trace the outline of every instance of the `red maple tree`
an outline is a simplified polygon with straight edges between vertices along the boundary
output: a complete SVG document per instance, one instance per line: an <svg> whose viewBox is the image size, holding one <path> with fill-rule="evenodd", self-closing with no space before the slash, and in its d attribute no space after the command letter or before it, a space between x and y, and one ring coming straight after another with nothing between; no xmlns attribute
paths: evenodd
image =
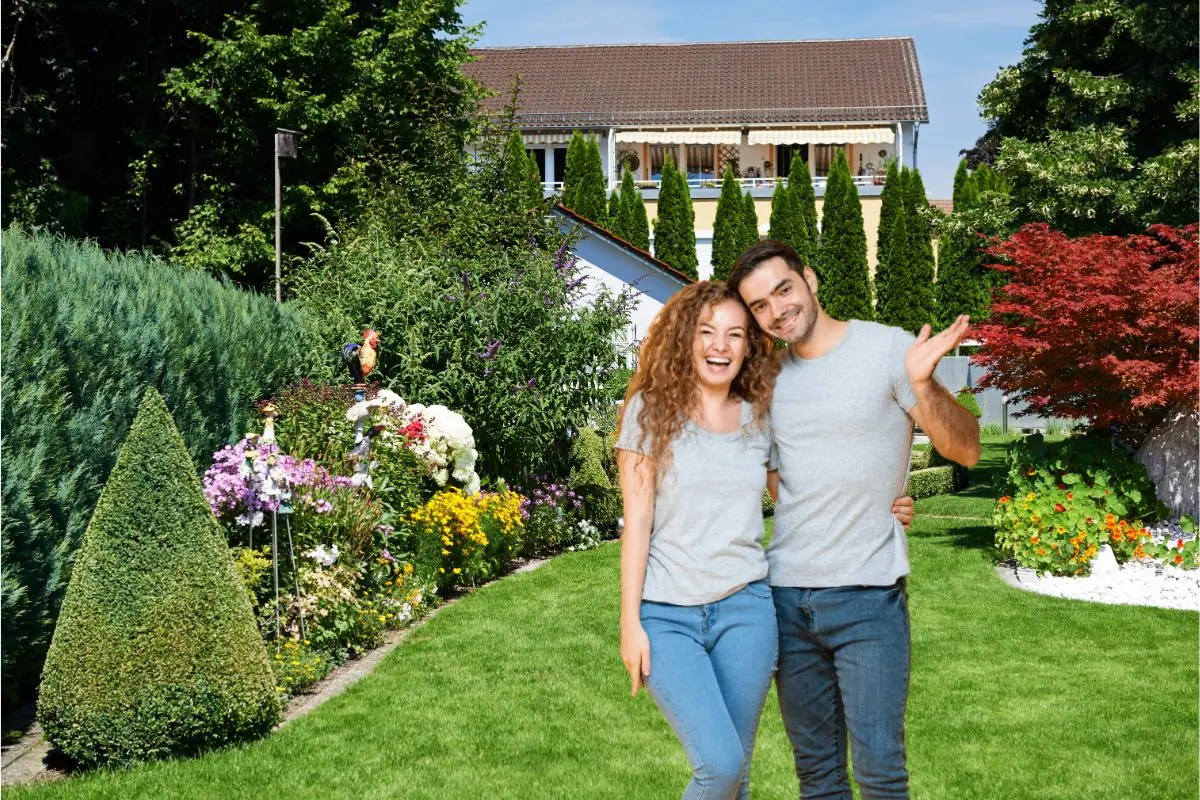
<svg viewBox="0 0 1200 800"><path fill-rule="evenodd" d="M1087 418L1095 425L1151 421L1166 408L1179 405L1196 409L1200 376L1197 347L1200 336L1200 282L1197 224L1179 228L1157 225L1140 235L1122 236L1094 235L1073 240L1044 224L1031 224L986 251L999 262L988 265L1011 276L1010 282L994 291L992 317L971 332L984 346L973 360L989 370L981 385L1000 388L1012 398L1024 400L1034 412L1065 418Z"/></svg>

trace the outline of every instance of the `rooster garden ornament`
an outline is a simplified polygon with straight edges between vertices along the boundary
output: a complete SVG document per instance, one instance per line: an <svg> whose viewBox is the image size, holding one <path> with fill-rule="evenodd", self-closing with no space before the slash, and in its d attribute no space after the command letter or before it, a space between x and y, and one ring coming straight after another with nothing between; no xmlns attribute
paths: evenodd
<svg viewBox="0 0 1200 800"><path fill-rule="evenodd" d="M376 331L368 328L363 332L363 343L345 343L342 348L342 358L356 384L363 384L366 378L373 370L376 364L379 335Z"/></svg>

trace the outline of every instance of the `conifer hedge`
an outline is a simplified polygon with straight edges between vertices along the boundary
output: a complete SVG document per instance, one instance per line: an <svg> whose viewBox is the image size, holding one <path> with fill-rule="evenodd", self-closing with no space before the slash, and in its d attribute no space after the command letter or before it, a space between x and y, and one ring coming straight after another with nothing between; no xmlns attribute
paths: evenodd
<svg viewBox="0 0 1200 800"><path fill-rule="evenodd" d="M815 265L818 255L820 236L815 200L815 193L809 168L806 162L798 158L793 158L787 184L793 195L793 201L797 211L804 222L805 229L804 233L805 251L799 252L809 265Z"/></svg>
<svg viewBox="0 0 1200 800"><path fill-rule="evenodd" d="M68 758L84 766L109 766L189 753L267 734L281 714L274 679L249 600L235 569L221 528L213 516L187 450L159 393L149 388L83 538L48 655L39 698L38 717L49 740Z"/></svg>
<svg viewBox="0 0 1200 800"><path fill-rule="evenodd" d="M3 234L0 303L3 371L0 440L3 497L2 546L3 706L14 710L37 681L77 547L146 387L157 387L173 411L194 463L204 465L217 447L238 439L255 423L254 402L304 374L315 358L310 348L310 318L295 307L236 289L233 285L140 256L107 254L97 247L11 229Z"/></svg>
<svg viewBox="0 0 1200 800"><path fill-rule="evenodd" d="M844 151L839 149L828 176L823 208L823 217L817 271L820 282L820 300L824 309L834 318L871 320L874 316L866 250L866 238L860 199L849 170Z"/></svg>

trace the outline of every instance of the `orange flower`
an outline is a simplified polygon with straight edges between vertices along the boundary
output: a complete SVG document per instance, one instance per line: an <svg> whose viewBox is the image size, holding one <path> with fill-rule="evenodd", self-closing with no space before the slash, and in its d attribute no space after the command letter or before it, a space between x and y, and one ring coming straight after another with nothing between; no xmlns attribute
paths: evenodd
<svg viewBox="0 0 1200 800"><path fill-rule="evenodd" d="M1030 539L1030 543L1033 544L1038 544L1039 542L1039 538L1037 534L1034 534Z"/></svg>
<svg viewBox="0 0 1200 800"><path fill-rule="evenodd" d="M1174 563L1178 565L1179 563L1180 565L1183 561L1183 556L1179 554L1177 554L1174 559Z"/></svg>
<svg viewBox="0 0 1200 800"><path fill-rule="evenodd" d="M1035 553L1039 556L1045 556L1047 551L1043 548L1038 548Z"/></svg>
<svg viewBox="0 0 1200 800"><path fill-rule="evenodd" d="M1056 503L1054 507L1056 512L1061 513L1065 511L1065 507L1060 503Z"/></svg>
<svg viewBox="0 0 1200 800"><path fill-rule="evenodd" d="M1004 496L1000 498L996 501L1000 504L1004 504L1011 501L1011 496Z"/></svg>
<svg viewBox="0 0 1200 800"><path fill-rule="evenodd" d="M1069 490L1066 495L1066 499L1068 500L1072 500L1073 498L1073 493Z"/></svg>

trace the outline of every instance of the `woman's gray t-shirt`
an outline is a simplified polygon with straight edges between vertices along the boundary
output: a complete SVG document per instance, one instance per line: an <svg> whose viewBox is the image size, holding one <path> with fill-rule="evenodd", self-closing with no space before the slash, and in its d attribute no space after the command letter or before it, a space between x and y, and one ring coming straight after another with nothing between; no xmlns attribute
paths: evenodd
<svg viewBox="0 0 1200 800"><path fill-rule="evenodd" d="M738 431L724 434L709 432L690 419L671 445L672 457L668 470L657 481L654 502L652 531L642 599L679 605L697 605L714 602L767 575L768 567L763 548L763 522L761 504L771 446L769 424L754 422L751 404L741 403L741 425ZM648 455L651 447L650 436L643 442L637 417L643 403L639 392L625 406L621 432L615 447Z"/></svg>

